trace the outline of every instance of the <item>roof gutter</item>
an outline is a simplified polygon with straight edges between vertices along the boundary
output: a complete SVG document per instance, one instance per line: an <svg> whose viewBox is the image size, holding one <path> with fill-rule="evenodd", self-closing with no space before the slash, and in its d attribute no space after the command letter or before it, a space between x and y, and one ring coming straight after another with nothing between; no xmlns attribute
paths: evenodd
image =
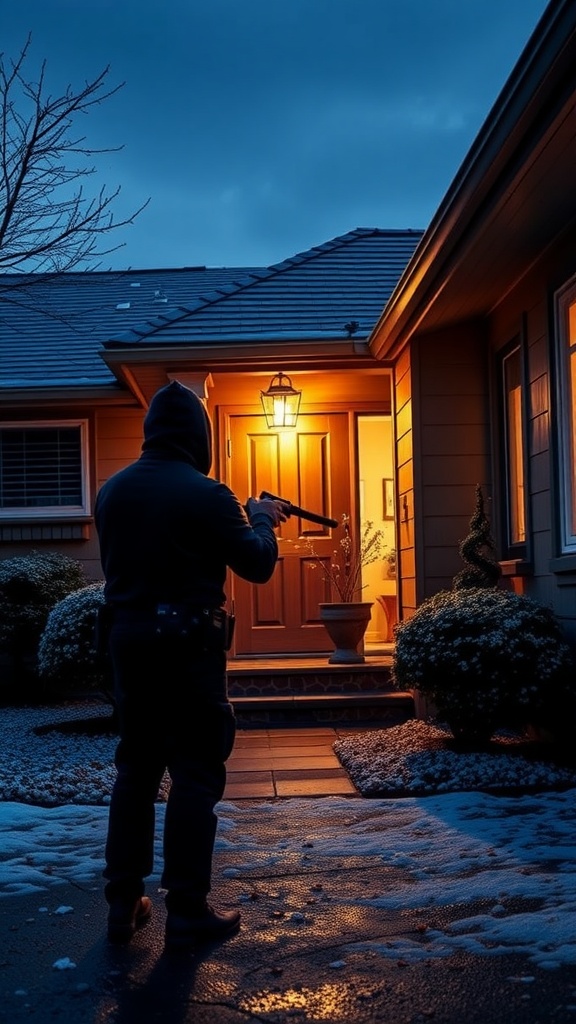
<svg viewBox="0 0 576 1024"><path fill-rule="evenodd" d="M211 365L242 362L248 368L254 364L298 359L302 361L334 358L349 361L354 358L366 361L374 361L366 340L346 339L334 339L328 336L324 342L306 335L301 341L288 346L285 339L268 340L265 349L254 342L211 344L209 340L198 344L165 344L160 345L146 344L119 344L107 343L101 354L104 361L111 368L120 364L200 362Z"/></svg>
<svg viewBox="0 0 576 1024"><path fill-rule="evenodd" d="M243 345L252 345L294 341L299 342L324 341L329 340L336 344L352 340L367 343L370 332L365 329L344 335L335 335L334 330L316 331L281 331L266 333L249 333L243 336L236 334L220 334L212 336L203 334L197 343L189 338L182 342L173 341L162 344L174 347L178 345L193 346L219 346L224 344ZM146 338L154 338L155 332L140 332L137 328L123 334L116 336L102 343L105 349L122 349L136 346L143 350L150 344Z"/></svg>
<svg viewBox="0 0 576 1024"><path fill-rule="evenodd" d="M49 386L39 387L32 385L27 381L20 385L0 384L0 406L4 407L34 404L34 408L41 405L77 406L87 404L116 404L120 402L124 404L133 404L133 399L118 383L99 385L92 384L84 385L72 382L52 384Z"/></svg>

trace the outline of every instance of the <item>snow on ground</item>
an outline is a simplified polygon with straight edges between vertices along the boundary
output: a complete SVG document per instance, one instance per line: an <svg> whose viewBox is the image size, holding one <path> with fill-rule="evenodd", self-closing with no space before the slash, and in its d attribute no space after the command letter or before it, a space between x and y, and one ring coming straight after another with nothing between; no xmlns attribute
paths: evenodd
<svg viewBox="0 0 576 1024"><path fill-rule="evenodd" d="M444 958L456 950L492 956L515 952L524 954L537 966L550 969L567 964L576 965L576 791L576 787L506 796L475 790L421 796L300 799L220 804L216 856L226 863L223 872L245 882L250 893L250 872L268 867L293 875L297 863L319 869L338 858L365 859L367 881L372 877L375 859L393 874L395 884L377 887L364 883L355 893L335 891L334 900L376 907L382 911L418 908L437 909L461 904L466 908L456 923L427 928L426 943L406 936L392 943L370 941L361 945L387 958L415 960ZM54 709L24 713L4 708L0 784L0 896L37 892L40 911L47 892L64 883L100 886L114 738L31 733L31 724L54 719ZM151 886L158 886L164 804L157 805L157 858Z"/></svg>

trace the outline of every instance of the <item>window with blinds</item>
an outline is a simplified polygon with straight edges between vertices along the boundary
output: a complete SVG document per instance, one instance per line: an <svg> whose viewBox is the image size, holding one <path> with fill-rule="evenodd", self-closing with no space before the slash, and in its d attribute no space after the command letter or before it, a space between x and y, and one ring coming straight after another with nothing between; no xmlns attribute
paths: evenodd
<svg viewBox="0 0 576 1024"><path fill-rule="evenodd" d="M20 515L24 516L81 514L87 511L86 460L84 456L86 441L86 422L20 424L16 423L0 426L0 516Z"/></svg>

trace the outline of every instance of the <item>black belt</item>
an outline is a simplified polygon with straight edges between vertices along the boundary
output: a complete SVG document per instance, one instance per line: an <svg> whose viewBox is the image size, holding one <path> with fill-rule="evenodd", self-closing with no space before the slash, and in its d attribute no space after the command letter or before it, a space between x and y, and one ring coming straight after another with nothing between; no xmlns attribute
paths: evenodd
<svg viewBox="0 0 576 1024"><path fill-rule="evenodd" d="M190 638L196 641L199 647L206 650L229 650L232 641L235 619L222 608L200 607L177 603L159 603L154 605L139 606L133 605L108 605L111 624L147 620L151 623L154 633L158 636L170 639L181 638Z"/></svg>

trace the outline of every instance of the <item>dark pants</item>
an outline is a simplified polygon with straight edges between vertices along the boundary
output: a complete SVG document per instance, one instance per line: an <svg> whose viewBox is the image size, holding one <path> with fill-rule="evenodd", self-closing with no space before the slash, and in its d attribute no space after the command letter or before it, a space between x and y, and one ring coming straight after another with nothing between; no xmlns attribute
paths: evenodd
<svg viewBox="0 0 576 1024"><path fill-rule="evenodd" d="M155 622L150 614L116 613L110 636L110 647L119 720L120 738L115 757L117 772L110 805L105 871L107 900L136 897L144 893L144 878L152 872L155 822L155 800L166 768L171 780L165 816L162 885L167 891L166 906L184 908L202 903L210 889L212 860L217 821L214 809L223 794L226 780L225 763L232 749L236 730L233 712L226 695L226 657L224 651L202 652L191 638L166 638L155 636Z"/></svg>

